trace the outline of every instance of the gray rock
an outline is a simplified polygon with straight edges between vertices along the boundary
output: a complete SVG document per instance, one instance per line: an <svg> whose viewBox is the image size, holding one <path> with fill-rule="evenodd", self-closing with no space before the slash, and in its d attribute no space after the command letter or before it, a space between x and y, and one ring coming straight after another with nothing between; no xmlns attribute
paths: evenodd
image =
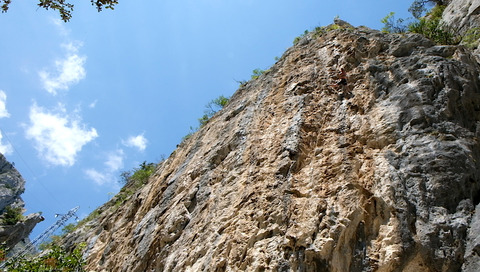
<svg viewBox="0 0 480 272"><path fill-rule="evenodd" d="M4 225L3 220L5 209L6 207L19 208L23 213L24 202L21 197L21 195L25 189L25 181L20 174L11 163L7 161L3 154L0 154L0 243L4 243L7 248L11 249L10 253L15 251L14 247L19 243L24 243L28 240L28 236L36 225L38 223L45 219L38 213L30 214L25 217L14 225Z"/></svg>
<svg viewBox="0 0 480 272"><path fill-rule="evenodd" d="M224 109L180 147L158 168L147 184L119 207L106 203L101 213L91 224L72 233L66 239L67 243L86 241L89 246L87 253L87 270L104 271L456 271L472 269L477 266L479 213L474 211L480 200L480 65L470 51L462 46L437 46L423 36L412 34L398 35L362 28L332 30L289 49L270 71L238 90ZM348 84L337 89L330 86L340 66L347 70ZM338 92L348 94L339 99Z"/></svg>

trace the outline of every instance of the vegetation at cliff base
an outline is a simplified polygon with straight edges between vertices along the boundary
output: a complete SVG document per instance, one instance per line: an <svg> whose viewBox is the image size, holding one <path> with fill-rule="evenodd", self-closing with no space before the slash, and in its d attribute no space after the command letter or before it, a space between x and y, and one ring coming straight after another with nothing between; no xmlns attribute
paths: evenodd
<svg viewBox="0 0 480 272"><path fill-rule="evenodd" d="M82 252L87 245L83 243L75 247L75 248L72 252L68 252L61 247L53 244L49 249L43 252L39 256L27 257L23 257L12 260L7 260L6 265L7 271L14 272L37 271L69 271L82 272L84 271L85 261L82 256Z"/></svg>

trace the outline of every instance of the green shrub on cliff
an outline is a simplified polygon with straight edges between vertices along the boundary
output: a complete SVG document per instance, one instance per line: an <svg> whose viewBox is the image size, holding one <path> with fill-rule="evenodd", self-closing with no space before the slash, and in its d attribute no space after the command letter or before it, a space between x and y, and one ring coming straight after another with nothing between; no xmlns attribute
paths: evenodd
<svg viewBox="0 0 480 272"><path fill-rule="evenodd" d="M22 220L23 220L22 210L24 210L20 207L16 207L16 208L9 206L7 206L4 211L3 215L2 224L5 225L14 225L18 222Z"/></svg>
<svg viewBox="0 0 480 272"><path fill-rule="evenodd" d="M461 36L457 34L449 27L444 24L441 20L442 16L445 6L437 5L423 17L412 23L408 25L408 30L413 33L417 33L421 34L435 42L439 44L443 44L448 45L458 44L461 40Z"/></svg>
<svg viewBox="0 0 480 272"><path fill-rule="evenodd" d="M153 174L154 170L155 170L156 164L152 163L148 163L145 161L137 167L130 171L125 171L121 173L121 179L122 183L127 184L132 183L142 185L147 183L149 177Z"/></svg>
<svg viewBox="0 0 480 272"><path fill-rule="evenodd" d="M187 140L200 128L201 128L206 125L209 121L214 115L217 112L227 105L230 99L231 98L221 95L215 99L211 100L207 105L205 105L204 115L202 117L198 118L199 126L200 127L195 128L191 126L190 127L190 132L182 138L181 144L185 142ZM253 73L254 73L254 76L256 72L261 74L265 72L264 71L259 69L255 69ZM246 82L242 82L241 84L246 84Z"/></svg>
<svg viewBox="0 0 480 272"><path fill-rule="evenodd" d="M405 20L401 18L395 20L394 12L391 12L380 21L384 24L384 27L382 28L382 32L389 33L402 33L406 32L407 28L407 27L404 23Z"/></svg>
<svg viewBox="0 0 480 272"><path fill-rule="evenodd" d="M423 1L417 1L417 7L413 3L409 10L416 19L409 18L406 20L402 19L395 20L394 15L394 11L390 13L380 21L384 24L382 31L388 33L404 33L406 32L422 34L422 35L438 44L449 45L457 45L462 39L462 37L456 33L453 29L444 24L441 19L445 6L438 4L428 11L425 16L421 17L421 14L426 11L425 4L429 2L435 2L439 3L439 1ZM406 25L407 20L414 20L414 21Z"/></svg>
<svg viewBox="0 0 480 272"><path fill-rule="evenodd" d="M480 27L476 27L468 30L465 34L462 39L462 44L471 49L477 48L479 46L480 32Z"/></svg>

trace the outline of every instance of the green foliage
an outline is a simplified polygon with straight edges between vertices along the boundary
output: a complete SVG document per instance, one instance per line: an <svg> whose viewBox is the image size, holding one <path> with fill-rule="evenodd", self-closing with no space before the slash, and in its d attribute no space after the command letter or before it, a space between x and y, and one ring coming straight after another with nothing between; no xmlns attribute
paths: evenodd
<svg viewBox="0 0 480 272"><path fill-rule="evenodd" d="M385 25L382 29L383 32L392 33L405 33L408 29L408 32L421 34L427 38L430 39L438 44L453 45L458 44L461 40L461 36L457 34L450 28L445 25L441 20L445 6L440 4L445 1L437 0L415 0L409 10L416 19L412 22L406 25L404 19L395 20L394 16L394 12L391 12L380 21ZM425 16L421 17L421 16L426 10L425 5L428 3L437 3Z"/></svg>
<svg viewBox="0 0 480 272"><path fill-rule="evenodd" d="M408 27L410 32L417 33L421 34L435 42L439 44L449 45L453 45L457 44L461 41L461 37L457 34L451 29L442 23L441 19L443 11L445 8L445 6L437 5L432 10L427 13L427 15L412 23Z"/></svg>
<svg viewBox="0 0 480 272"><path fill-rule="evenodd" d="M383 32L388 33L405 33L407 29L407 27L404 23L404 19L400 18L396 20L395 21L394 12L391 12L380 21L385 25L382 29Z"/></svg>
<svg viewBox="0 0 480 272"><path fill-rule="evenodd" d="M47 10L49 9L56 10L59 12L61 18L64 22L68 22L71 18L74 7L74 4L69 3L64 0L39 0L38 6L43 8ZM91 4L96 7L99 12L104 8L113 10L115 5L118 4L118 0L90 0ZM3 14L8 11L11 0L0 0L1 8Z"/></svg>
<svg viewBox="0 0 480 272"><path fill-rule="evenodd" d="M414 18L419 19L420 19L427 10L425 6L427 2L431 2L427 0L415 0L411 5L408 10L412 15Z"/></svg>
<svg viewBox="0 0 480 272"><path fill-rule="evenodd" d="M112 207L117 208L122 204L141 187L147 183L149 178L154 172L157 165L154 163L148 163L144 160L139 166L129 171L125 171L120 174L120 179L119 183L124 185L120 192L113 197L108 204L96 209L85 218L80 221L77 225L67 225L63 230L63 236L81 226L82 226L98 217L104 210Z"/></svg>
<svg viewBox="0 0 480 272"><path fill-rule="evenodd" d="M182 143L186 141L193 136L193 135L197 130L198 129L191 126L190 127L190 132L186 135L183 137L182 136L182 141L181 141Z"/></svg>
<svg viewBox="0 0 480 272"><path fill-rule="evenodd" d="M425 7L428 5L445 5L447 4L445 0L415 0L411 5L408 10L412 15L415 19L420 19L423 15L428 9Z"/></svg>
<svg viewBox="0 0 480 272"><path fill-rule="evenodd" d="M7 206L4 211L3 216L2 214L3 218L2 221L3 225L14 225L18 222L24 219L23 218L22 211L24 210L20 207L16 207L16 208L9 206Z"/></svg>
<svg viewBox="0 0 480 272"><path fill-rule="evenodd" d="M121 183L125 185L126 184L131 184L129 183L143 185L148 181L148 179L153 173L155 169L156 165L153 163L146 163L146 161L145 161L137 167L132 170L128 171L125 171L120 174L121 178Z"/></svg>
<svg viewBox="0 0 480 272"><path fill-rule="evenodd" d="M11 261L7 260L6 264L6 268L11 272L36 271L78 271L76 272L84 271L85 262L82 256L82 252L87 245L83 243L76 247L72 252L67 252L60 247L55 245L39 256L30 258L25 257Z"/></svg>
<svg viewBox="0 0 480 272"><path fill-rule="evenodd" d="M479 46L480 32L480 27L476 27L468 30L464 35L462 39L462 43L467 47L471 49L477 48Z"/></svg>
<svg viewBox="0 0 480 272"><path fill-rule="evenodd" d="M307 30L305 30L303 34L299 36L294 39L293 44L295 45L303 38L307 35L308 35L309 31ZM253 76L252 77L253 79Z"/></svg>
<svg viewBox="0 0 480 272"><path fill-rule="evenodd" d="M206 105L205 106L204 114L202 117L198 119L200 128L207 124L211 117L218 111L228 104L229 100L230 99L222 95L221 95L217 98L212 100ZM257 68L254 72L254 74L256 70L259 70Z"/></svg>
<svg viewBox="0 0 480 272"><path fill-rule="evenodd" d="M253 80L257 79L263 74L267 71L260 69L256 68L258 69L254 69L252 72L253 74L251 75L251 79ZM308 31L307 32L308 34Z"/></svg>
<svg viewBox="0 0 480 272"><path fill-rule="evenodd" d="M239 80L241 81L237 81L235 82L239 83L239 87L241 88L246 86L248 82L245 80Z"/></svg>
<svg viewBox="0 0 480 272"><path fill-rule="evenodd" d="M86 217L79 222L78 221L77 227L79 227L85 225L86 223L91 221L99 216L102 212L103 211L99 208L98 208L93 211Z"/></svg>
<svg viewBox="0 0 480 272"><path fill-rule="evenodd" d="M76 225L71 223L72 224L69 224L65 226L62 228L62 232L63 234L67 234L72 232L76 229Z"/></svg>
<svg viewBox="0 0 480 272"><path fill-rule="evenodd" d="M187 140L200 128L206 125L209 121L214 115L217 112L227 105L230 99L231 98L227 97L221 95L215 99L211 100L210 102L205 105L204 115L202 115L202 117L198 119L199 125L199 127L197 128L190 127L190 131L187 135L182 138L182 142L180 143L183 143ZM260 71L262 70L257 69L253 71L255 72L256 70ZM246 82L242 83L240 84L246 84Z"/></svg>

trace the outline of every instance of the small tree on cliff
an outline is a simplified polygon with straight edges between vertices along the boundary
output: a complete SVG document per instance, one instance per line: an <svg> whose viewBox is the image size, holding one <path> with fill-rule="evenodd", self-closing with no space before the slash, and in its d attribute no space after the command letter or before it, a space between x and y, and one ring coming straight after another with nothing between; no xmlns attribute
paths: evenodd
<svg viewBox="0 0 480 272"><path fill-rule="evenodd" d="M48 9L57 10L59 13L61 18L65 23L71 19L73 10L75 5L70 3L63 0L39 0L38 6L48 10ZM104 8L113 10L115 5L118 4L118 0L90 0L92 5L96 7L99 12L103 10ZM3 13L7 12L11 4L11 0L0 0L1 9Z"/></svg>
<svg viewBox="0 0 480 272"><path fill-rule="evenodd" d="M428 9L425 7L428 5L439 5L444 6L449 3L448 2L447 0L415 0L411 5L408 10L416 19L420 19L423 15L423 14L427 12Z"/></svg>

